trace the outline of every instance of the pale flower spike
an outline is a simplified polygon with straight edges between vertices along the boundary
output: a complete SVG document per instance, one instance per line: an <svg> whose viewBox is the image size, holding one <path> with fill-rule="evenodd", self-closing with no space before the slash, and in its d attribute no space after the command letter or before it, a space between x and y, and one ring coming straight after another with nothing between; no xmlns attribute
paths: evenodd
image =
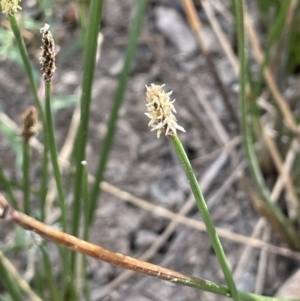
<svg viewBox="0 0 300 301"><path fill-rule="evenodd" d="M17 12L17 11L23 9L19 6L19 2L22 0L0 0L0 4L2 12L7 14L11 14L11 15Z"/></svg>
<svg viewBox="0 0 300 301"><path fill-rule="evenodd" d="M161 133L165 133L166 136L176 136L176 130L179 130L185 132L185 129L177 124L177 120L173 113L177 113L174 106L175 99L171 101L170 100L171 91L167 93L163 90L164 85L159 86L152 83L150 86L146 86L146 98L147 102L146 106L148 112L144 114L150 118L148 126L152 127L151 131L157 130L157 138L160 138Z"/></svg>

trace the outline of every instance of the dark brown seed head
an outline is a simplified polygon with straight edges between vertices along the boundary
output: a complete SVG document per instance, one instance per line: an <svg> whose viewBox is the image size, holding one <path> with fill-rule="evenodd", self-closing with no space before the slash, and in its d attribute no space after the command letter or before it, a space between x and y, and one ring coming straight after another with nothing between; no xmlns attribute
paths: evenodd
<svg viewBox="0 0 300 301"><path fill-rule="evenodd" d="M40 59L40 63L42 67L41 69L43 77L43 78L46 82L50 82L56 69L55 62L55 45L54 40L52 34L49 29L50 26L46 23L43 28L40 30L42 34L42 45L41 50L42 48Z"/></svg>

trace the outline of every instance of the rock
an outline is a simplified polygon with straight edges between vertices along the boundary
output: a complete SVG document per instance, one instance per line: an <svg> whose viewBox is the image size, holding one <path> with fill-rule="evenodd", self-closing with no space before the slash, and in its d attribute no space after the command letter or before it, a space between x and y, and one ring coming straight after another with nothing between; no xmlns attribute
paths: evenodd
<svg viewBox="0 0 300 301"><path fill-rule="evenodd" d="M148 247L156 240L157 236L157 234L152 231L143 229L137 232L135 243L137 248L144 248Z"/></svg>
<svg viewBox="0 0 300 301"><path fill-rule="evenodd" d="M288 298L299 299L300 297L300 284L299 286L300 280L300 269L299 269L289 278L288 278L286 282L280 287L275 296L275 297L280 298Z"/></svg>
<svg viewBox="0 0 300 301"><path fill-rule="evenodd" d="M158 6L154 11L156 19L156 24L158 29L163 33L165 37L169 40L175 45L179 52L186 54L187 56L193 53L197 49L197 45L196 40L193 34L188 26L179 13L173 9L161 6Z"/></svg>

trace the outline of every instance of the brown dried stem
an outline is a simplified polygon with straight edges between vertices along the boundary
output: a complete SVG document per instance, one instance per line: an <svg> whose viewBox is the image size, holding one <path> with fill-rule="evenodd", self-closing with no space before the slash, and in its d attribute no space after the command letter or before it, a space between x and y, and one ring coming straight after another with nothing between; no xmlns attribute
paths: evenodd
<svg viewBox="0 0 300 301"><path fill-rule="evenodd" d="M272 137L272 133L267 124L261 118L261 126L264 138L271 156L276 168L282 179L286 189L287 195L287 202L289 214L292 219L295 215L300 203L292 180L290 175L284 167L284 163L275 142Z"/></svg>
<svg viewBox="0 0 300 301"><path fill-rule="evenodd" d="M202 36L202 25L197 15L194 4L191 0L181 0L182 6L183 6L189 22L190 26L194 32L200 48L207 62L210 71L220 92L222 99L227 110L234 120L237 120L236 114L229 100L228 94L220 77L215 64L208 49Z"/></svg>
<svg viewBox="0 0 300 301"><path fill-rule="evenodd" d="M28 230L38 234L47 239L75 251L126 269L141 273L150 276L162 279L170 282L198 288L204 290L213 292L229 296L229 290L225 286L221 286L209 281L187 275L165 268L112 251L106 249L85 241L49 226L18 211L11 207L3 196L0 193L0 218L10 218L15 223Z"/></svg>
<svg viewBox="0 0 300 301"><path fill-rule="evenodd" d="M202 279L187 275L159 266L118 253L105 249L101 247L85 241L56 229L30 217L16 210L10 206L4 197L0 193L0 218L9 218L15 223L26 229L34 232L49 240L75 251L126 269L164 280L169 282L197 288L203 290L230 297L230 293L227 287ZM267 297L243 292L238 292L238 293L242 300L249 301L279 301L288 300L286 299L279 299L271 297Z"/></svg>
<svg viewBox="0 0 300 301"><path fill-rule="evenodd" d="M278 88L269 66L267 65L263 71L263 75L272 95L284 117L286 124L289 128L291 130L296 133L300 133L298 128L297 123L284 97ZM258 35L256 32L248 14L246 9L245 14L245 27L248 33L249 40L253 50L253 54L256 61L260 64L262 64L264 60L264 55L262 50L258 39Z"/></svg>

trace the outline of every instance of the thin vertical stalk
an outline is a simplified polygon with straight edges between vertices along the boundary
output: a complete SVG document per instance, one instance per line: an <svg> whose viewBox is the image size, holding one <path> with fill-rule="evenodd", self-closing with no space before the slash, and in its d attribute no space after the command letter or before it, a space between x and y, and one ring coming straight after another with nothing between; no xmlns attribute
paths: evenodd
<svg viewBox="0 0 300 301"><path fill-rule="evenodd" d="M83 167L81 163L85 158L85 149L87 140L91 98L94 72L96 59L97 41L102 12L103 0L92 0L90 3L90 8L89 12L88 25L86 30L85 43L86 47L84 50L84 68L82 84L81 107L80 123L75 144L76 166L76 171L74 191L73 215L72 228L72 234L77 237L79 229L80 205L81 196ZM75 259L75 253L72 254L71 265L72 270L74 271Z"/></svg>
<svg viewBox="0 0 300 301"><path fill-rule="evenodd" d="M82 162L83 167L82 182L82 188L83 210L83 216L81 216L81 220L83 220L83 231L80 231L79 236L81 238L83 237L84 240L88 241L89 225L88 221L89 203L88 180L88 176L86 160ZM80 294L81 290L86 296L89 296L89 291L87 275L86 255L82 254L77 254L76 271L76 279L75 281L77 290Z"/></svg>
<svg viewBox="0 0 300 301"><path fill-rule="evenodd" d="M88 173L86 164L84 164L83 174L82 183L82 195L84 206L84 231L83 238L88 241L89 233L89 211L90 205L89 190Z"/></svg>
<svg viewBox="0 0 300 301"><path fill-rule="evenodd" d="M18 203L13 191L11 185L10 181L8 180L4 172L3 167L0 161L0 181L4 187L5 192L6 192L10 200L14 207L19 209Z"/></svg>
<svg viewBox="0 0 300 301"><path fill-rule="evenodd" d="M103 179L104 173L108 159L109 154L112 146L119 110L121 106L126 88L131 66L135 53L138 41L139 33L142 26L143 19L147 4L148 0L142 0L138 2L138 6L134 20L132 26L130 33L127 49L126 50L124 66L120 77L118 87L114 99L113 107L112 108L107 131L103 144L103 148L100 157L100 161L96 173L94 185L92 189L91 198L91 203L89 211L89 221L90 225L92 224L97 203L100 193L100 184Z"/></svg>
<svg viewBox="0 0 300 301"><path fill-rule="evenodd" d="M89 284L88 278L86 276L85 280L86 280L84 284L83 292L84 294L85 300L90 301L92 300L91 295ZM84 266L87 266L87 259L88 258L84 257Z"/></svg>
<svg viewBox="0 0 300 301"><path fill-rule="evenodd" d="M61 219L62 227L66 232L66 218L65 201L62 182L60 170L58 162L57 148L55 138L54 127L52 115L51 102L51 82L45 81L45 108L47 124L49 144L52 165L58 193L59 204L61 211ZM71 275L68 269L67 258L67 251L60 248L59 249L62 261L62 271L64 279L62 292L66 293L71 289L70 293L74 294L74 285L73 281L74 279ZM61 294L62 300L64 300L64 294Z"/></svg>
<svg viewBox="0 0 300 301"><path fill-rule="evenodd" d="M67 250L58 245L58 250L61 258L62 270L62 279L64 279L61 284L60 293L60 299L58 300L65 301L67 296L69 297L67 298L73 301L77 301L78 297L76 291L75 276L70 269L70 265L68 263L68 256L67 258L68 253Z"/></svg>
<svg viewBox="0 0 300 301"><path fill-rule="evenodd" d="M9 293L14 301L20 301L24 300L22 296L19 288L16 284L16 281L12 278L10 274L5 267L5 266L2 260L2 256L1 255L0 262L0 270L1 280Z"/></svg>
<svg viewBox="0 0 300 301"><path fill-rule="evenodd" d="M236 19L238 38L238 47L240 67L240 86L241 126L246 151L254 178L262 196L268 206L272 211L276 217L281 226L281 228L286 234L286 238L291 246L298 250L300 249L300 241L296 231L292 223L288 220L277 206L270 201L270 193L266 185L258 163L257 157L255 153L252 135L251 127L249 122L247 113L248 109L246 93L247 78L246 77L247 67L246 50L246 42L244 20L244 0L234 0L236 11Z"/></svg>
<svg viewBox="0 0 300 301"><path fill-rule="evenodd" d="M52 117L51 102L51 82L45 82L45 107L47 123L48 134L50 151L52 164L53 168L54 176L57 186L58 194L59 204L61 211L61 215L62 227L66 232L66 218L65 201L62 182L58 160L57 150L55 138L53 121Z"/></svg>
<svg viewBox="0 0 300 301"><path fill-rule="evenodd" d="M51 296L51 300L55 301L59 301L60 300L59 295L59 290L52 270L52 266L47 253L44 246L42 246L41 249L42 255L43 257L44 267L46 275L47 281L49 281L48 286Z"/></svg>
<svg viewBox="0 0 300 301"><path fill-rule="evenodd" d="M23 174L23 209L26 214L30 215L30 183L29 174L30 164L29 145L28 141L23 140L23 164L22 168Z"/></svg>
<svg viewBox="0 0 300 301"><path fill-rule="evenodd" d="M88 242L89 234L89 210L90 204L89 193L89 189L88 172L86 164L84 164L84 169L82 181L83 200L84 206L84 224L83 239ZM83 292L87 301L91 299L90 292L89 284L88 280L86 266L87 268L87 259L85 255L82 255L82 265L84 273L84 283Z"/></svg>
<svg viewBox="0 0 300 301"><path fill-rule="evenodd" d="M48 172L48 150L45 146L44 148L43 155L42 174L40 190L41 202L41 221L44 221L46 212L45 211L47 194L48 192L48 179L49 181Z"/></svg>
<svg viewBox="0 0 300 301"><path fill-rule="evenodd" d="M36 293L40 296L42 300L44 299L48 292L45 291L45 284L43 275L42 271L38 270L35 270L34 278L31 282L31 284L34 288Z"/></svg>
<svg viewBox="0 0 300 301"><path fill-rule="evenodd" d="M187 177L194 196L200 212L206 227L208 234L217 257L221 266L223 273L228 285L232 298L236 301L240 300L239 294L236 288L236 286L225 254L219 238L209 212L204 198L201 191L200 187L189 160L178 136L170 137L178 157L183 167Z"/></svg>

